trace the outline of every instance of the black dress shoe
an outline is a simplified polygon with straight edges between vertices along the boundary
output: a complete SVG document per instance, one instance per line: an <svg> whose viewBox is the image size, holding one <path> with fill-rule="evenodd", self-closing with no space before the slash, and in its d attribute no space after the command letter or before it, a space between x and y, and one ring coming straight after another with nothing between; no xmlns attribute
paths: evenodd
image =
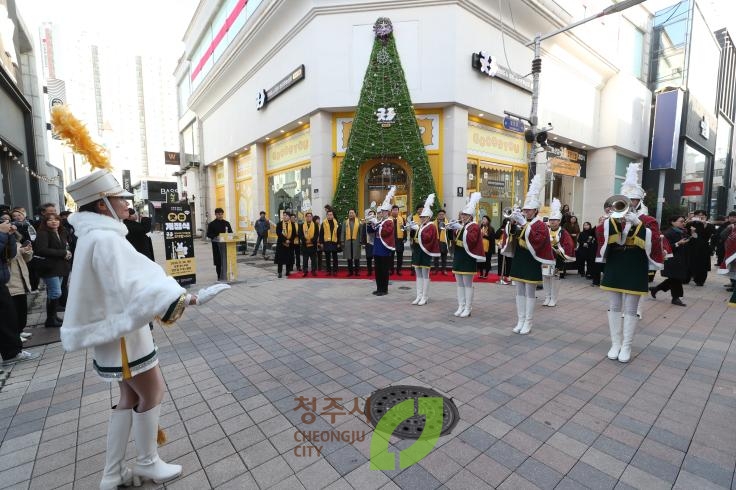
<svg viewBox="0 0 736 490"><path fill-rule="evenodd" d="M303 277L307 277L308 276L308 272L303 272Z"/></svg>
<svg viewBox="0 0 736 490"><path fill-rule="evenodd" d="M379 291L375 290L377 291L373 291L372 294L375 295L379 295Z"/></svg>
<svg viewBox="0 0 736 490"><path fill-rule="evenodd" d="M671 302L673 305L682 306L682 307L687 306L679 299L681 298L676 298L671 301Z"/></svg>
<svg viewBox="0 0 736 490"><path fill-rule="evenodd" d="M278 278L282 278L282 273L278 273Z"/></svg>
<svg viewBox="0 0 736 490"><path fill-rule="evenodd" d="M658 289L654 287L650 287L649 290L650 294L652 297L652 298L656 299L656 295L658 291Z"/></svg>
<svg viewBox="0 0 736 490"><path fill-rule="evenodd" d="M386 292L380 292L376 293L376 296L383 296L389 294Z"/></svg>

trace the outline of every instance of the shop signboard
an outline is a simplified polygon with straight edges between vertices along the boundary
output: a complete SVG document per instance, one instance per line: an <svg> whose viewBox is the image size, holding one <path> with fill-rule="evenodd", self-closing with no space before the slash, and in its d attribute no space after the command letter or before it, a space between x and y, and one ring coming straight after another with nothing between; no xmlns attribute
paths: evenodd
<svg viewBox="0 0 736 490"><path fill-rule="evenodd" d="M306 161L310 159L310 133L308 129L276 141L268 146L266 151L267 171L270 172L294 164Z"/></svg>
<svg viewBox="0 0 736 490"><path fill-rule="evenodd" d="M166 264L165 269L168 275L172 276L182 287L196 283L196 262L194 254L192 219L190 208L188 204L175 204L163 203L160 208L164 218L163 222Z"/></svg>
<svg viewBox="0 0 736 490"><path fill-rule="evenodd" d="M473 155L493 157L508 161L522 163L527 163L527 144L522 136L516 133L512 133L470 121L468 124L468 153Z"/></svg>
<svg viewBox="0 0 736 490"><path fill-rule="evenodd" d="M681 194L683 197L688 196L702 196L704 192L704 181L695 181L693 182L686 182L682 183Z"/></svg>
<svg viewBox="0 0 736 490"><path fill-rule="evenodd" d="M179 152L169 151L165 151L164 154L164 163L167 165L175 165L179 166L180 164L180 154Z"/></svg>
<svg viewBox="0 0 736 490"><path fill-rule="evenodd" d="M147 191L145 199L150 201L167 202L174 202L178 201L178 187L176 182L156 181L142 181L142 185L145 182Z"/></svg>
<svg viewBox="0 0 736 490"><path fill-rule="evenodd" d="M262 89L257 93L256 104L257 110L263 109L266 105L274 100L278 96L298 82L304 79L305 75L305 66L302 64L268 90Z"/></svg>
<svg viewBox="0 0 736 490"><path fill-rule="evenodd" d="M131 174L130 170L123 170L122 173L122 187L128 192L132 193L133 191L131 179Z"/></svg>
<svg viewBox="0 0 736 490"><path fill-rule="evenodd" d="M505 129L521 133L524 133L525 129L524 123L519 119L509 117L511 116L506 116L503 121L503 125Z"/></svg>
<svg viewBox="0 0 736 490"><path fill-rule="evenodd" d="M567 176L582 177L586 177L586 171L587 151L549 140L547 156L553 173Z"/></svg>

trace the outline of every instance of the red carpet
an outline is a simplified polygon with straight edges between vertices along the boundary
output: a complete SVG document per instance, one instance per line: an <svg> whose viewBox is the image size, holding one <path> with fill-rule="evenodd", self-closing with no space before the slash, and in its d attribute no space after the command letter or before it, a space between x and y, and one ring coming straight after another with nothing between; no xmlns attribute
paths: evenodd
<svg viewBox="0 0 736 490"><path fill-rule="evenodd" d="M318 271L316 277L312 276L310 271L308 276L304 277L302 272L296 271L292 272L287 279L357 279L355 280L365 279L374 280L375 276L368 276L366 269L361 269L359 276L347 276L347 270L339 269L336 276L328 276L326 272ZM441 272L437 274L431 273L430 278L432 282L455 282L454 275L448 269L447 275L443 275ZM400 276L395 274L389 276L390 281L414 281L416 276L412 276L409 270L403 270ZM490 272L488 278L482 279L476 274L473 282L480 283L486 282L493 283L498 282L499 276Z"/></svg>

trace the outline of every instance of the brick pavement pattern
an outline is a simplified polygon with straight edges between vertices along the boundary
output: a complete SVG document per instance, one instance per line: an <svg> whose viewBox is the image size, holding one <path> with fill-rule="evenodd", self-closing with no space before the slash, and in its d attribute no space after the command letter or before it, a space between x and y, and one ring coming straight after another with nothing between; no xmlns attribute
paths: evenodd
<svg viewBox="0 0 736 490"><path fill-rule="evenodd" d="M573 274L563 284L557 308L538 307L531 335L515 336L514 288L492 284L478 284L472 318L452 317L456 304L454 284L436 284L427 306L412 307L413 283L395 283L386 298L373 297L371 282L336 280L291 281L275 279L274 271L259 256L239 264L243 281L202 308L190 308L176 327L154 331L167 388L161 419L169 440L160 450L161 457L184 466L183 476L164 487L172 489L320 489L384 489L657 488L705 489L734 488L736 453L736 312L726 309L723 280L711 274L705 287L685 286L686 308L672 307L667 299L643 300L644 315L635 338L631 363L623 364L605 359L609 345L605 294ZM43 354L39 361L16 364L0 394L0 489L96 489L103 469L107 419L118 392L93 374L90 352L65 353L59 343L32 349ZM340 398L347 409L358 396L362 402L375 389L393 384L415 384L431 387L455 399L462 420L423 461L404 470L379 471L369 470L371 428L359 414L330 417L317 414L314 423L305 424L294 397ZM319 442L320 455L302 456L304 443L295 441L295 431L333 430L368 431L363 442ZM199 284L214 281L208 245L197 241ZM390 451L397 452L414 442L391 438ZM131 440L127 455L131 461L136 453ZM143 488L165 488L148 481Z"/></svg>

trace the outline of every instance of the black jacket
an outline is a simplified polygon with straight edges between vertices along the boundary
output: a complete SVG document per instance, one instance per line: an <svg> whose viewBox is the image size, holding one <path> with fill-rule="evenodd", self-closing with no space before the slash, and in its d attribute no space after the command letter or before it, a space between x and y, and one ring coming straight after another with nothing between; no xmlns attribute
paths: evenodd
<svg viewBox="0 0 736 490"><path fill-rule="evenodd" d="M40 277L44 278L60 276L64 277L69 274L70 266L70 261L65 259L68 249L68 244L65 231L61 227L58 234L47 230L39 230L33 246L35 256L40 257L36 269Z"/></svg>
<svg viewBox="0 0 736 490"><path fill-rule="evenodd" d="M672 257L665 260L664 267L661 274L664 277L675 279L684 280L688 279L688 258L690 243L684 244L678 246L674 245L680 240L685 237L684 233L674 228L670 228L664 232L665 239L669 242L672 252Z"/></svg>
<svg viewBox="0 0 736 490"><path fill-rule="evenodd" d="M208 224L206 236L211 240L213 240L218 237L220 233L233 233L232 228L229 222L225 220L221 220L215 219Z"/></svg>
<svg viewBox="0 0 736 490"><path fill-rule="evenodd" d="M147 235L151 230L151 218L142 218L140 222L132 220L124 220L124 223L128 230L127 239L139 253L143 254L151 260L155 261L153 248L151 238Z"/></svg>

